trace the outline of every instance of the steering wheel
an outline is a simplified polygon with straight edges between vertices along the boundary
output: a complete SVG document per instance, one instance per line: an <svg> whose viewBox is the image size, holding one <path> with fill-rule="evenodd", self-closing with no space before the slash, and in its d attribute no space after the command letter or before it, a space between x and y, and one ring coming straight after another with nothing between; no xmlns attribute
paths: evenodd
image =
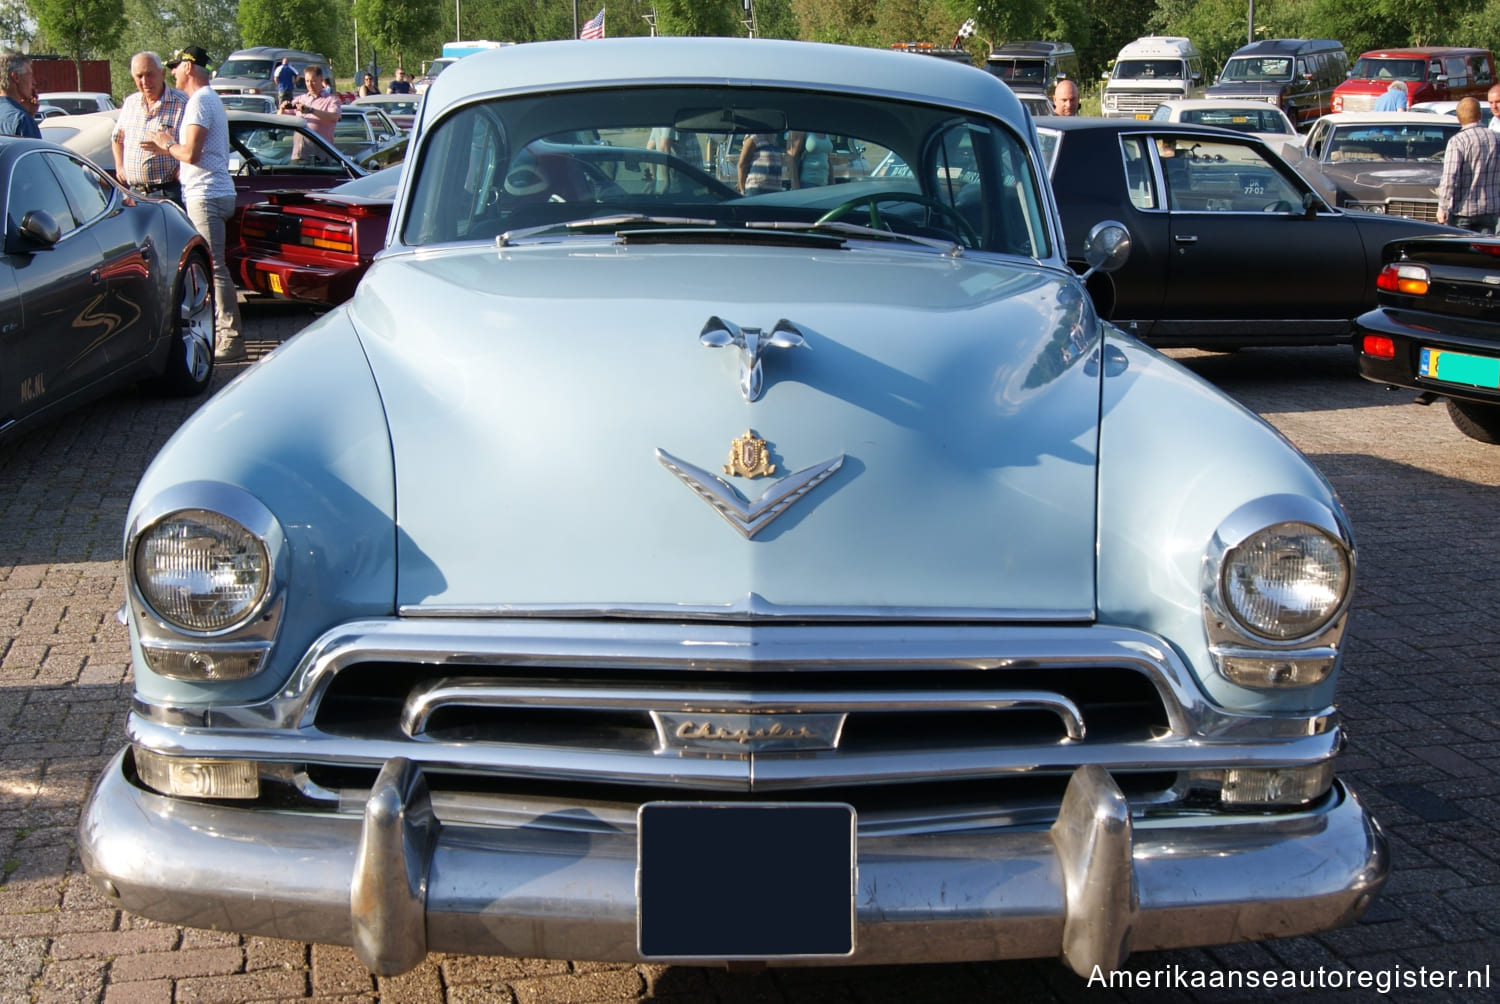
<svg viewBox="0 0 1500 1004"><path fill-rule="evenodd" d="M836 221L861 206L867 206L870 228L889 230L883 223L879 208L879 204L902 202L917 204L948 219L960 237L960 242L968 247L977 248L981 243L978 234L964 217L953 207L937 199L916 193L896 192L866 194L847 200L822 215L816 222L823 223Z"/></svg>
<svg viewBox="0 0 1500 1004"><path fill-rule="evenodd" d="M264 166L255 156L246 156L237 174L251 176L258 175L263 172Z"/></svg>
<svg viewBox="0 0 1500 1004"><path fill-rule="evenodd" d="M1286 200L1278 200L1264 206L1262 211L1268 213L1287 213L1292 212L1294 207L1290 201Z"/></svg>

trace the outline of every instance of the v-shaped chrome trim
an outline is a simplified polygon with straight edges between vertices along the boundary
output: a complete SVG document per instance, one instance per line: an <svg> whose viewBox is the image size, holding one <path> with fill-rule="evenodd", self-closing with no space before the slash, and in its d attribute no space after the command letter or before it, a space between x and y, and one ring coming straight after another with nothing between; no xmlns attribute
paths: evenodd
<svg viewBox="0 0 1500 1004"><path fill-rule="evenodd" d="M748 502L727 482L715 475L658 449L656 455L661 463L748 539L752 537L840 468L845 457L841 455L792 474L776 482L755 502Z"/></svg>

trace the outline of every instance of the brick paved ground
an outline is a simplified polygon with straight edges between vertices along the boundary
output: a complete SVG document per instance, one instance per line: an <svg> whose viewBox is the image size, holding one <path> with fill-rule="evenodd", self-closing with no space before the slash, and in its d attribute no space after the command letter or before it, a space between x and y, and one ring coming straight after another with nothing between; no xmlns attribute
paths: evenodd
<svg viewBox="0 0 1500 1004"><path fill-rule="evenodd" d="M79 872L73 830L88 783L121 742L129 687L126 635L113 616L123 597L118 552L127 500L144 465L196 402L164 402L126 392L0 447L0 1002L176 1002L266 1000L505 1002L669 1001L674 1002L1163 1001L1271 999L1264 993L1094 990L1053 962L747 973L682 968L436 956L409 975L376 981L343 949L166 927L112 910ZM1492 987L1500 978L1500 708L1500 617L1493 557L1499 550L1500 450L1472 443L1455 432L1440 405L1424 409L1354 377L1348 350L1257 351L1226 356L1174 353L1272 421L1321 465L1350 508L1360 545L1359 590L1342 700L1352 740L1341 768L1365 796L1390 835L1395 867L1386 892L1361 925L1324 935L1262 944L1135 956L1138 970L1343 970L1492 969ZM1371 992L1279 993L1281 999L1465 1001L1500 998L1496 991L1410 990L1383 997ZM246 310L251 338L266 348L306 323L304 312L254 305Z"/></svg>

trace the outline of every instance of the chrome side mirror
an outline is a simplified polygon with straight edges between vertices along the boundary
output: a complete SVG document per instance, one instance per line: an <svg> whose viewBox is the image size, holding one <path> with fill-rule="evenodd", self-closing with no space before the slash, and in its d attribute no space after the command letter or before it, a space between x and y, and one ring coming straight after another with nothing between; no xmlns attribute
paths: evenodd
<svg viewBox="0 0 1500 1004"><path fill-rule="evenodd" d="M1130 233L1124 224L1113 220L1105 220L1093 225L1085 240L1083 251L1088 269L1080 279L1085 280L1095 272L1112 272L1118 270L1128 259L1132 244Z"/></svg>

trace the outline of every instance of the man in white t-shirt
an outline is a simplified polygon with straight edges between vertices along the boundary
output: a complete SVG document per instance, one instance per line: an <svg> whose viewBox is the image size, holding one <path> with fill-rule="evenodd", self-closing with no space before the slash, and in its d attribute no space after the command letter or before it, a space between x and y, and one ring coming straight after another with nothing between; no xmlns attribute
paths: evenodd
<svg viewBox="0 0 1500 1004"><path fill-rule="evenodd" d="M196 229L209 242L213 261L215 295L216 361L228 363L247 360L237 302L237 293L225 259L225 223L236 209L235 185L228 169L229 148L227 120L220 98L208 85L209 62L206 51L193 45L178 51L165 65L172 70L177 88L188 95L188 102L179 127L180 137L165 129L151 135L148 141L180 162L179 176L185 208Z"/></svg>

